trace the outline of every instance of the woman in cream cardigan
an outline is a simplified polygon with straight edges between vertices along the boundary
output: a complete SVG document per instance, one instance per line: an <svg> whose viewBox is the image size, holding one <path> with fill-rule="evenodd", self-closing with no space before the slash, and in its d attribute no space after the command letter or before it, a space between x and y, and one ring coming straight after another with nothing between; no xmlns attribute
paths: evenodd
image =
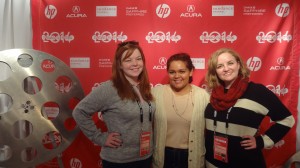
<svg viewBox="0 0 300 168"><path fill-rule="evenodd" d="M155 98L156 105L156 109L154 121L154 143L153 168L204 168L205 155L204 138L204 130L205 126L204 115L204 111L209 101L209 94L203 89L191 84L194 67L189 55L185 53L178 53L170 57L167 62L167 68L169 80L169 84L158 86L152 89L152 92Z"/></svg>

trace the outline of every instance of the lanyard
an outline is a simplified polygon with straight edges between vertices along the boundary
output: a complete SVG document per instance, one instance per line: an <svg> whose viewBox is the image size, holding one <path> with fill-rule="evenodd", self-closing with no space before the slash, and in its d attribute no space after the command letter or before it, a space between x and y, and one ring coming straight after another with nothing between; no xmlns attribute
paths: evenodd
<svg viewBox="0 0 300 168"><path fill-rule="evenodd" d="M140 122L143 123L143 109L141 105L139 100L136 100L137 103L140 109ZM149 106L149 120L151 123L152 119L152 107L151 102L147 102Z"/></svg>
<svg viewBox="0 0 300 168"><path fill-rule="evenodd" d="M227 112L226 117L226 133L227 135L227 130L229 126L229 115L231 111L232 107L230 107ZM216 119L217 115L217 111L215 109L214 114L214 132L215 132L217 125L217 120Z"/></svg>

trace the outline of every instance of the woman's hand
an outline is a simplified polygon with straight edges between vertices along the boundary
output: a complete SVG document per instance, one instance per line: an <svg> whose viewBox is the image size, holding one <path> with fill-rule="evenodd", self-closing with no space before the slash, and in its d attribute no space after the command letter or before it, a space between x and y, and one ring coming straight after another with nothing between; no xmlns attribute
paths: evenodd
<svg viewBox="0 0 300 168"><path fill-rule="evenodd" d="M241 141L241 146L245 148L244 149L248 150L253 149L255 149L257 147L256 142L256 141L255 137L247 135L241 137L244 139Z"/></svg>
<svg viewBox="0 0 300 168"><path fill-rule="evenodd" d="M113 133L109 133L107 140L106 138L105 146L113 148L117 148L121 146L122 144L122 140L120 138L121 134L119 133L115 133L115 132Z"/></svg>

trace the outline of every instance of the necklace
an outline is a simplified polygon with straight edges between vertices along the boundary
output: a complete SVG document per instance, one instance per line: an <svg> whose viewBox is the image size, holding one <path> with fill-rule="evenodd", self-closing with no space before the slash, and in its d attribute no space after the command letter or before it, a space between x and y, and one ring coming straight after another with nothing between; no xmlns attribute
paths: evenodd
<svg viewBox="0 0 300 168"><path fill-rule="evenodd" d="M175 99L175 93L174 95L173 91L171 91L172 99L172 106L177 116L178 116L188 122L191 122L182 116L185 114L185 113L189 105L190 101L191 98L192 100L192 88L189 92L189 94L184 108L183 111L179 112L179 111L176 104ZM192 101L192 105L193 107L193 103Z"/></svg>

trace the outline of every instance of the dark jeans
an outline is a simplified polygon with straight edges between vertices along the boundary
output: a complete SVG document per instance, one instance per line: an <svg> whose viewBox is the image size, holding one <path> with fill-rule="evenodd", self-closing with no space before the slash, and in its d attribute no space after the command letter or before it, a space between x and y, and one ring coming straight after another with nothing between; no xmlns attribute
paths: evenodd
<svg viewBox="0 0 300 168"><path fill-rule="evenodd" d="M102 160L102 164L103 168L150 168L152 163L152 157L148 157L150 158L144 160L132 162L124 163L117 163L111 162L104 160Z"/></svg>
<svg viewBox="0 0 300 168"><path fill-rule="evenodd" d="M188 149L179 149L168 147L165 148L165 153L164 168L188 168Z"/></svg>

